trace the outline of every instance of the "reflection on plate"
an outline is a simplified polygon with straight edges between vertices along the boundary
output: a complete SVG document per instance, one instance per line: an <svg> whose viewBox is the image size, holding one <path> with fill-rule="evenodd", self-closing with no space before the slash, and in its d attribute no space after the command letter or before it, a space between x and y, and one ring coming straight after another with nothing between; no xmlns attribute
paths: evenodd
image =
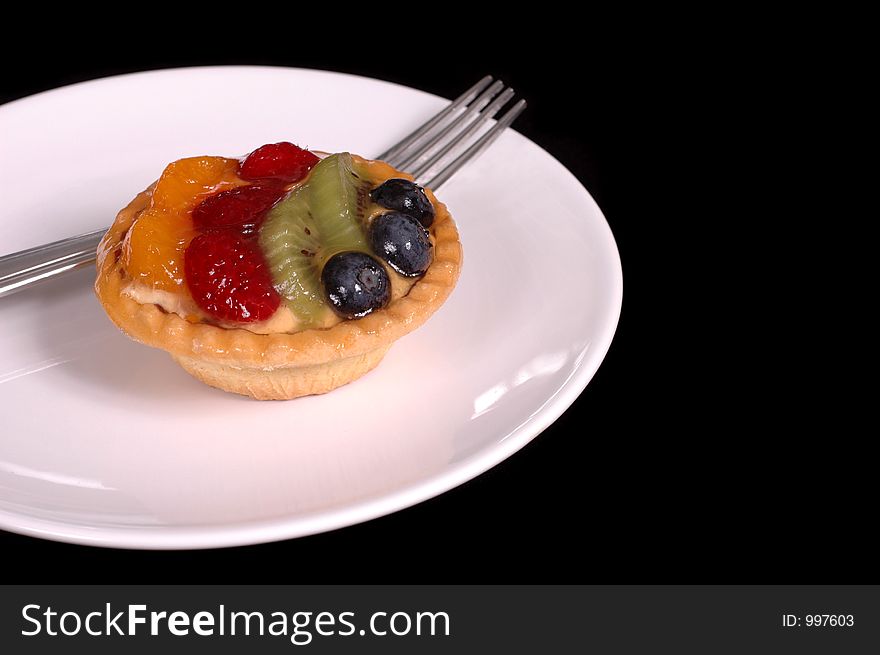
<svg viewBox="0 0 880 655"><path fill-rule="evenodd" d="M5 424L0 441L0 528L63 541L138 548L187 548L246 544L305 535L362 521L417 503L468 480L512 454L555 420L587 385L610 345L621 307L622 279L618 251L600 210L578 181L545 151L510 130L490 150L443 188L441 196L457 219L465 251L464 273L452 297L427 325L396 343L377 370L332 394L286 402L256 402L205 387L178 368L165 353L134 344L114 329L91 293L92 271L79 271L58 282L0 300L0 402ZM341 74L282 68L228 67L161 71L105 79L55 90L0 107L0 189L6 206L0 221L1 250L11 251L101 227L170 161L187 155L245 153L260 144L290 139L309 147L375 156L443 106L444 100L406 87Z"/></svg>

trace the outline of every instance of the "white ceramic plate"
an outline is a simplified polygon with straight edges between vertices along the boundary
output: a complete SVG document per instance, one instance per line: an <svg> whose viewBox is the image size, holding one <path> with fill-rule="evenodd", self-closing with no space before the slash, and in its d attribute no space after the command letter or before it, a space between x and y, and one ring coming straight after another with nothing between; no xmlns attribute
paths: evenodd
<svg viewBox="0 0 880 655"><path fill-rule="evenodd" d="M451 298L426 325L396 344L376 371L328 395L285 402L257 402L209 388L189 377L163 352L132 343L114 328L93 296L91 269L0 301L0 527L25 534L85 544L140 548L192 548L236 545L291 538L356 523L415 504L463 483L508 457L557 419L587 385L609 348L621 308L622 276L618 252L608 225L590 195L565 168L535 144L509 129L483 157L465 168L440 194L458 222L465 251L463 275ZM236 155L268 142L291 140L312 148L376 155L438 110L447 101L419 91L365 78L299 69L226 67L149 72L82 83L0 106L0 251L8 252L102 227L171 160L197 154Z"/></svg>

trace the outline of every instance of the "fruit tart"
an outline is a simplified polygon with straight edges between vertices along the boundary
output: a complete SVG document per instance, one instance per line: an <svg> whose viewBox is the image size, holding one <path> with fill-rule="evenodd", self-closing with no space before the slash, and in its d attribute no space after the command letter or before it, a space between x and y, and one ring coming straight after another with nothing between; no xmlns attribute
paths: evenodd
<svg viewBox="0 0 880 655"><path fill-rule="evenodd" d="M447 299L459 276L462 253L456 226L446 207L407 175L382 162L368 160L345 152L322 156L286 142L264 145L241 159L207 156L182 159L169 164L157 181L123 208L98 247L96 294L113 322L134 340L165 350L189 373L211 386L260 399L288 399L327 392L358 378L376 366L394 341L421 325Z"/></svg>

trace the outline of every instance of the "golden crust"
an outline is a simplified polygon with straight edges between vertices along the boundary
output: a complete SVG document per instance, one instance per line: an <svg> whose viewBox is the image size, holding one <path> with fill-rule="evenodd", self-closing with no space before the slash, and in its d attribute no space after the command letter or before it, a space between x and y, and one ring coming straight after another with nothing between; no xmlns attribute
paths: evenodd
<svg viewBox="0 0 880 655"><path fill-rule="evenodd" d="M378 365L391 345L389 344L360 355L312 366L280 367L267 371L229 366L199 359L174 356L175 361L189 373L204 383L224 390L249 396L259 400L283 400L309 395L326 393L360 377Z"/></svg>
<svg viewBox="0 0 880 655"><path fill-rule="evenodd" d="M141 304L121 292L130 281L119 263L123 238L139 213L149 205L152 187L141 193L119 213L98 247L96 293L106 312L117 326L131 338L147 345L168 351L187 371L211 385L258 398L290 398L311 393L322 393L354 379L378 364L390 344L420 326L442 305L456 284L462 264L462 250L456 226L445 205L438 202L431 191L426 191L437 209L432 231L435 241L434 260L425 275L414 284L407 295L391 302L388 306L361 319L341 322L327 329L312 329L290 334L257 334L244 329L227 329L203 323L192 323L153 304ZM324 372L336 384L329 388L320 382L307 382L307 378L320 379ZM353 365L358 358L371 363L366 367ZM229 384L222 384L222 371L227 373ZM338 371L357 374L347 379ZM288 369L283 375L280 371L267 377L278 369ZM342 366L342 360L356 359Z"/></svg>

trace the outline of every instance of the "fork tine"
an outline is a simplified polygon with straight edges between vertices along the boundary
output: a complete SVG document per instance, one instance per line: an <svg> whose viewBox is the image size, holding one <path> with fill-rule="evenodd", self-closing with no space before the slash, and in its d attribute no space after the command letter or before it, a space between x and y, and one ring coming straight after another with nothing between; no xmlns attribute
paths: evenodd
<svg viewBox="0 0 880 655"><path fill-rule="evenodd" d="M466 163L480 154L513 122L526 107L527 102L523 99L518 102L499 119L497 123L478 140L433 178L425 185L435 190L441 186Z"/></svg>
<svg viewBox="0 0 880 655"><path fill-rule="evenodd" d="M425 162L419 166L409 171L416 179L428 171L441 160L452 152L459 143L463 143L472 136L514 96L514 90L509 87L494 100L471 124Z"/></svg>
<svg viewBox="0 0 880 655"><path fill-rule="evenodd" d="M433 136L426 134L421 138L416 140L403 152L398 155L398 162L394 165L403 170L408 170L423 156L461 125L472 118L474 114L484 108L498 92L505 88L502 80L497 80L468 106L458 117L453 119L449 123ZM429 139L423 143L423 139Z"/></svg>
<svg viewBox="0 0 880 655"><path fill-rule="evenodd" d="M493 81L492 75L486 75L437 114L396 144L378 156L377 159L391 163L400 153L404 149L418 139L429 132L451 113L464 105L469 103Z"/></svg>

